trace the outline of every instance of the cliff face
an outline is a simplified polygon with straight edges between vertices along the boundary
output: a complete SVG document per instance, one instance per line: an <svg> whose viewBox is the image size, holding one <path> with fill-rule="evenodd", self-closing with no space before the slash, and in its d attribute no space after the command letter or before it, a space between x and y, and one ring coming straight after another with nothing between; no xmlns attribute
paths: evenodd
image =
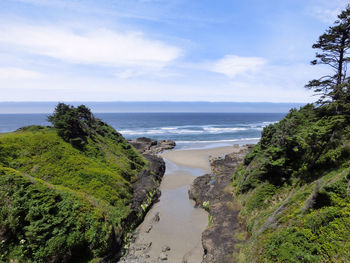
<svg viewBox="0 0 350 263"><path fill-rule="evenodd" d="M348 115L336 115L325 106L316 108L310 104L298 110L292 110L281 122L268 126L263 130L260 142L251 149L237 150L223 159L211 160L213 174L196 179L190 191L190 196L200 205L208 210L210 214L208 229L203 233L202 241L207 253L202 262L350 262L350 121Z"/></svg>
<svg viewBox="0 0 350 263"><path fill-rule="evenodd" d="M110 261L117 257L121 250L127 232L133 229L142 219L151 204L157 199L159 194L158 187L165 170L164 160L152 155L141 155L115 130L103 122L98 122L96 128L98 132L93 132L86 137L83 148L78 148L58 136L56 129L37 126L27 127L13 133L0 135L0 262L67 262Z"/></svg>
<svg viewBox="0 0 350 263"><path fill-rule="evenodd" d="M239 246L245 241L246 237L244 225L241 224L238 217L240 210L238 203L234 200L232 193L232 175L239 164L243 162L245 156L253 146L240 146L233 147L233 152L227 155L223 158L219 158L210 160L212 170L212 174L208 174L195 179L189 190L189 197L195 201L197 205L207 210L209 214L209 223L207 228L202 235L202 243L205 253L202 263L218 262L222 263L235 262L235 257L239 251Z"/></svg>

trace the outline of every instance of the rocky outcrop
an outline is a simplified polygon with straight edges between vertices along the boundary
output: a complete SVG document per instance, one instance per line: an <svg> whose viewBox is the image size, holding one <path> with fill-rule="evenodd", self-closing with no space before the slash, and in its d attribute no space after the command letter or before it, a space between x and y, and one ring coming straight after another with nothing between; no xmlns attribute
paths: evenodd
<svg viewBox="0 0 350 263"><path fill-rule="evenodd" d="M212 168L212 174L207 174L195 179L189 190L189 195L196 203L196 205L206 209L209 213L209 221L208 228L202 233L202 243L205 253L202 263L207 263L211 262L218 263L229 263L236 262L235 255L238 250L239 244L245 241L247 237L245 233L245 228L239 223L238 216L240 208L236 203L232 194L232 183L231 179L234 171L238 165L243 162L245 156L253 146L251 145L240 146L235 145L233 149L233 153L227 155L223 158L218 158L209 160Z"/></svg>
<svg viewBox="0 0 350 263"><path fill-rule="evenodd" d="M138 225L142 221L144 216L155 201L157 201L160 195L159 186L165 171L165 163L163 159L155 154L168 149L171 149L175 147L175 142L168 140L157 141L149 138L141 137L143 138L138 138L130 142L147 160L149 163L149 169L143 171L139 174L137 180L133 184L133 201L131 207L133 212L130 215L126 220L126 225L133 221L133 225Z"/></svg>
<svg viewBox="0 0 350 263"><path fill-rule="evenodd" d="M157 258L152 259L149 254L148 254L152 246L152 242L147 242L149 243L136 244L132 244L131 251L124 257L123 257L119 263L170 263L168 260L168 256L167 252L171 250L170 246L165 245L162 247L162 251Z"/></svg>
<svg viewBox="0 0 350 263"><path fill-rule="evenodd" d="M123 223L123 228L129 229L133 229L142 222L146 214L155 202L157 202L161 194L159 188L163 176L165 172L165 163L163 159L156 154L158 153L175 147L175 142L168 140L158 141L143 137L134 140L130 142L147 160L149 163L149 169L143 171L138 175L137 179L133 184L133 198L131 206L132 211ZM152 243L147 243L132 249L134 249L140 252L141 256L136 256L132 253L129 253L122 258L121 258L119 262L142 263L147 258L146 255L147 250L151 247ZM130 243L133 243L137 233L133 235L129 235L127 239L130 239ZM164 255L159 260L164 260Z"/></svg>
<svg viewBox="0 0 350 263"><path fill-rule="evenodd" d="M156 154L161 152L165 150L169 150L175 148L176 144L174 141L170 140L159 140L159 141L144 137L141 137L129 142L141 153L144 154Z"/></svg>
<svg viewBox="0 0 350 263"><path fill-rule="evenodd" d="M175 142L168 140L163 140L159 141L144 137L141 138L138 138L130 142L147 160L149 163L149 169L141 172L138 176L137 180L133 184L134 193L133 198L132 206L131 206L133 213L129 216L132 218L127 218L126 222L135 222L135 224L139 224L145 214L149 209L154 202L157 201L160 195L159 186L162 178L165 172L165 165L164 160L156 154L165 150L171 149L175 147Z"/></svg>
<svg viewBox="0 0 350 263"><path fill-rule="evenodd" d="M133 196L131 208L132 211L126 219L125 222L125 226L133 228L141 223L145 215L148 211L154 202L158 200L160 195L159 186L161 182L163 176L165 172L165 163L162 158L155 155L147 154L143 154L149 163L149 169L143 171L138 175L138 179L133 183Z"/></svg>

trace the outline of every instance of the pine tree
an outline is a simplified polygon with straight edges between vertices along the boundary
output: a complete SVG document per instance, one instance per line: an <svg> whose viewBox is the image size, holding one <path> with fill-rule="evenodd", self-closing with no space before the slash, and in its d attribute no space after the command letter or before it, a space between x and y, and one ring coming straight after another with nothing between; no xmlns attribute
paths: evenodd
<svg viewBox="0 0 350 263"><path fill-rule="evenodd" d="M348 5L346 9L339 15L333 26L329 27L324 34L320 36L318 41L312 47L319 50L316 54L316 59L311 62L312 65L317 65L322 64L327 65L332 69L334 73L309 82L306 86L306 88L313 89L317 94L321 95L320 99L318 103L322 104L334 102L340 104L349 99L349 78L347 75L347 65L350 60L349 54L350 46L350 5ZM339 107L336 107L338 112Z"/></svg>

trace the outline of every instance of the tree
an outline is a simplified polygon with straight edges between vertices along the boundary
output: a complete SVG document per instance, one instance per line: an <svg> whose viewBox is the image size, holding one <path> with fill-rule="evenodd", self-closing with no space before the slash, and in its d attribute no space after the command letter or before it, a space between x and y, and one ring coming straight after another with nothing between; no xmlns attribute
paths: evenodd
<svg viewBox="0 0 350 263"><path fill-rule="evenodd" d="M316 52L316 59L311 62L312 65L317 65L322 64L327 65L332 69L334 73L309 82L306 86L306 88L313 89L317 94L321 95L320 99L318 103L323 104L332 102L336 102L336 104L349 99L349 78L347 75L347 65L350 60L349 54L350 44L350 5L348 5L346 9L339 15L333 26L329 27L324 34L320 36L318 41L312 47L321 51L320 53ZM336 106L337 112L340 109Z"/></svg>
<svg viewBox="0 0 350 263"><path fill-rule="evenodd" d="M48 121L50 121L56 129L59 136L65 140L65 141L69 142L74 146L78 148L83 148L87 141L87 137L90 137L93 131L93 126L96 121L93 115L90 110L85 105L81 105L76 108L72 106L63 103L59 103L56 107L54 113L48 117Z"/></svg>

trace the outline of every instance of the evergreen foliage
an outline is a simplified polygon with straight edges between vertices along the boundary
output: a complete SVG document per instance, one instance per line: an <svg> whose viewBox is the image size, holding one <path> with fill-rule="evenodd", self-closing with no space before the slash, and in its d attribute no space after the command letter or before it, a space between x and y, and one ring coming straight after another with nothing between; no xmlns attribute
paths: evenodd
<svg viewBox="0 0 350 263"><path fill-rule="evenodd" d="M349 96L350 89L349 78L347 75L347 65L350 61L349 53L350 47L350 5L348 5L346 9L339 15L333 26L329 27L324 34L320 36L318 41L312 47L319 50L322 52L316 54L316 59L311 62L312 65L324 64L330 67L334 72L334 73L309 82L305 87L312 89L317 93L321 95L320 103L337 102L336 106L341 106L343 102L350 102L350 94ZM337 111L342 110L337 108Z"/></svg>
<svg viewBox="0 0 350 263"><path fill-rule="evenodd" d="M103 136L107 133L109 133L110 137L121 137L114 129L110 129L110 127L99 119L94 117L89 108L83 105L76 107L62 103L59 103L56 107L54 113L48 117L48 121L52 123L54 127L57 131L58 135L66 141L71 143L75 147L81 149L87 144L88 138L92 138L94 135L98 134Z"/></svg>
<svg viewBox="0 0 350 263"><path fill-rule="evenodd" d="M350 149L350 123L345 115L335 114L331 106L325 106L317 108L311 105L307 105L299 110L292 109L284 119L277 123L264 128L261 140L246 157L244 165L238 168L233 177L233 184L236 198L242 205L240 216L246 222L248 231L251 236L240 255L242 262L350 262L350 256Z"/></svg>

